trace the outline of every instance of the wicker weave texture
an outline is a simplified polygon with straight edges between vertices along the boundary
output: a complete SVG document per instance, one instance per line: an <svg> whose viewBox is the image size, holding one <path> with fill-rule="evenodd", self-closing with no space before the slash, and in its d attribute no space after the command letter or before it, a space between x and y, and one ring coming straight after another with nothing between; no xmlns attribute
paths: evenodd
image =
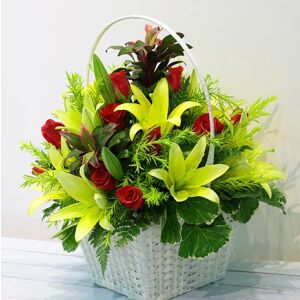
<svg viewBox="0 0 300 300"><path fill-rule="evenodd" d="M220 249L217 253L213 253L203 259L183 259L178 256L178 246L167 245L160 243L161 226L155 225L144 231L126 246L121 248L113 247L113 241L109 257L105 277L103 277L100 265L96 257L94 249L86 238L81 242L81 246L86 257L92 276L93 280L96 284L126 295L129 299L148 300L167 300L225 277L233 236L231 237L230 242Z"/></svg>

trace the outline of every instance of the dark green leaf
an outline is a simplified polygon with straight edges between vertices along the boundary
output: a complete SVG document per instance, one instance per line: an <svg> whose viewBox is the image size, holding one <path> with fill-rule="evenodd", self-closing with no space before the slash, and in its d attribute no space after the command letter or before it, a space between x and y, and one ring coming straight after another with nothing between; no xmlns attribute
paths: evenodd
<svg viewBox="0 0 300 300"><path fill-rule="evenodd" d="M186 201L177 203L177 211L180 217L184 219L186 223L193 224L200 224L204 223L209 224L218 216L219 206L217 203L211 201L201 197L193 197L195 198L190 198Z"/></svg>
<svg viewBox="0 0 300 300"><path fill-rule="evenodd" d="M263 196L258 199L261 201L267 203L267 204L281 209L284 214L285 212L285 211L284 207L286 203L286 199L285 196L278 188L274 187L271 186L272 195L271 200L269 197L266 192L262 189L261 188L262 195Z"/></svg>
<svg viewBox="0 0 300 300"><path fill-rule="evenodd" d="M103 86L101 88L101 93L104 99L105 103L113 103L115 102L115 98L114 89L112 83L106 70L104 66L99 58L95 53L93 56L93 68L96 80L100 80L103 82Z"/></svg>
<svg viewBox="0 0 300 300"><path fill-rule="evenodd" d="M61 131L61 134L71 146L75 149L82 151L86 151L85 147L83 146L79 135L69 132L65 131Z"/></svg>
<svg viewBox="0 0 300 300"><path fill-rule="evenodd" d="M84 147L90 152L90 151L94 151L96 148L95 149L95 144L94 140L92 136L84 125L83 124L81 125L80 138L81 142Z"/></svg>
<svg viewBox="0 0 300 300"><path fill-rule="evenodd" d="M98 126L100 127L95 128L92 134L92 135L94 139L98 150L101 150L106 144L110 138L114 135L117 130L117 125L113 123L109 124L108 124L103 127Z"/></svg>
<svg viewBox="0 0 300 300"><path fill-rule="evenodd" d="M59 238L62 242L63 247L64 251L68 252L72 252L76 250L79 244L79 243L75 241L75 236L76 224L75 223L69 224L66 222L63 226L61 230L51 238Z"/></svg>
<svg viewBox="0 0 300 300"><path fill-rule="evenodd" d="M73 157L77 157L83 153L83 151L77 149L74 149L67 155L66 160L67 160Z"/></svg>
<svg viewBox="0 0 300 300"><path fill-rule="evenodd" d="M176 40L172 35L166 35L168 36L164 37L161 44L161 48L166 48L178 42ZM177 34L182 38L184 37L184 34L178 32Z"/></svg>
<svg viewBox="0 0 300 300"><path fill-rule="evenodd" d="M145 46L146 45L145 42L141 41L142 40L138 40L134 43L133 47L134 49L138 49Z"/></svg>
<svg viewBox="0 0 300 300"><path fill-rule="evenodd" d="M130 157L131 155L129 150L127 149L123 149L125 150L121 150L118 154L118 158L121 159L125 159Z"/></svg>
<svg viewBox="0 0 300 300"><path fill-rule="evenodd" d="M131 46L125 46L127 47L123 47L122 50L121 48L118 54L118 56L130 54L133 52L133 47Z"/></svg>
<svg viewBox="0 0 300 300"><path fill-rule="evenodd" d="M119 149L121 149L127 146L130 141L129 132L129 130L127 129L120 131L113 135L113 137L111 138L107 144L107 147L110 148L117 146L118 146Z"/></svg>
<svg viewBox="0 0 300 300"><path fill-rule="evenodd" d="M101 156L103 160L105 166L108 171L115 179L120 180L122 179L124 174L123 173L122 166L119 160L107 147L103 147L101 152Z"/></svg>
<svg viewBox="0 0 300 300"><path fill-rule="evenodd" d="M175 244L180 242L181 238L180 232L181 228L180 224L178 220L176 211L176 207L173 203L169 203L167 207L166 212L165 218L161 235L161 241L162 243Z"/></svg>
<svg viewBox="0 0 300 300"><path fill-rule="evenodd" d="M221 216L217 218L215 222L210 225L197 225L184 223L182 227L182 241L180 245L179 252L179 256L186 258L190 257L193 258L201 258L207 256L208 254L216 252L229 241L230 232L232 228L224 223Z"/></svg>

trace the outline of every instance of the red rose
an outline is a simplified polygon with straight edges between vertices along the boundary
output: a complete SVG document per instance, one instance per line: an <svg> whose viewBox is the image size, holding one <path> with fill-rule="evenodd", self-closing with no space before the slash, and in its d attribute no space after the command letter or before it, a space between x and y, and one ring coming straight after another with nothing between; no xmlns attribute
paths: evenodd
<svg viewBox="0 0 300 300"><path fill-rule="evenodd" d="M42 134L46 141L52 144L57 148L60 148L61 146L61 138L60 131L59 129L55 129L59 126L64 126L62 123L54 121L55 120L48 119L45 124L41 127Z"/></svg>
<svg viewBox="0 0 300 300"><path fill-rule="evenodd" d="M142 207L143 203L143 197L141 190L136 187L131 185L127 185L127 186L122 187L117 190L117 194L116 195L119 201L125 206L132 209L138 209Z"/></svg>
<svg viewBox="0 0 300 300"><path fill-rule="evenodd" d="M114 72L110 74L110 78L113 84L116 95L118 90L126 99L130 96L129 95L130 87L129 82L127 78L125 70L122 70L118 72Z"/></svg>
<svg viewBox="0 0 300 300"><path fill-rule="evenodd" d="M161 132L160 127L156 127L149 132L147 136L148 140L148 141L160 139L161 137ZM159 154L162 150L162 146L159 144L154 144L151 146L153 146L155 154Z"/></svg>
<svg viewBox="0 0 300 300"><path fill-rule="evenodd" d="M119 104L115 103L111 103L100 109L100 115L101 119L105 121L107 123L113 123L117 124L119 129L122 129L126 127L125 118L126 111L122 110L118 111L115 111L115 109Z"/></svg>
<svg viewBox="0 0 300 300"><path fill-rule="evenodd" d="M181 66L177 66L179 67L169 68L168 67L169 74L167 77L168 82L171 87L174 93L180 90L181 86L181 82L182 80L181 76L183 71L183 67Z"/></svg>
<svg viewBox="0 0 300 300"><path fill-rule="evenodd" d="M199 135L210 131L209 114L207 113L200 115L195 121L192 128ZM216 134L221 132L224 130L224 126L222 123L221 124L217 118L214 118L214 130Z"/></svg>
<svg viewBox="0 0 300 300"><path fill-rule="evenodd" d="M114 189L116 185L116 181L110 174L105 167L103 163L100 163L98 168L92 168L91 174L90 178L97 188L100 188L104 190L109 191Z"/></svg>
<svg viewBox="0 0 300 300"><path fill-rule="evenodd" d="M233 125L237 124L240 120L241 118L241 113L237 113L239 114L235 114L235 115L231 117L232 122L233 120Z"/></svg>
<svg viewBox="0 0 300 300"><path fill-rule="evenodd" d="M32 169L32 173L33 175L37 175L41 174L45 172L45 169L44 168L34 167Z"/></svg>

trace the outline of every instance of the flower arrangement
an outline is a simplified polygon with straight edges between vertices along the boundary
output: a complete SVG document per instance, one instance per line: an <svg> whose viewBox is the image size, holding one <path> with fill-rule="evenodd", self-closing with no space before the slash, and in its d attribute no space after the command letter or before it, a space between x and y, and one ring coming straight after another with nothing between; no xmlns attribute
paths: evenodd
<svg viewBox="0 0 300 300"><path fill-rule="evenodd" d="M22 143L21 148L29 152L35 157L31 175L25 175L23 187L32 187L41 191L41 195L30 204L29 215L44 204L43 217L52 226L61 226L55 237L61 239L65 251L74 251L82 239L87 237L94 247L104 272L106 267L112 236L116 240L115 247L123 247L141 232L153 224L161 224L161 243L179 244L179 257L201 258L221 248L229 240L231 229L224 216L241 223L248 222L261 201L284 211L285 197L275 184L285 176L276 167L264 160L266 154L272 150L264 149L255 136L262 128L259 119L268 115L265 109L275 98L260 99L249 105L223 93L211 76L205 77L212 104L214 117L213 121L215 136L211 138L209 116L203 91L199 85L195 71L189 75L184 72L184 62L178 58L184 56L184 51L171 34L159 39L161 28L145 25L146 36L144 41L139 40L110 48L118 51L118 56L129 56L128 60L108 72L97 55L93 56L92 69L96 79L85 88L82 79L77 73L67 74L68 90L63 95L65 109L52 112L57 120L48 119L42 127L42 134L46 141L39 148L30 143ZM215 155L214 164L206 165L210 143L214 146ZM182 39L184 34L177 33Z"/></svg>

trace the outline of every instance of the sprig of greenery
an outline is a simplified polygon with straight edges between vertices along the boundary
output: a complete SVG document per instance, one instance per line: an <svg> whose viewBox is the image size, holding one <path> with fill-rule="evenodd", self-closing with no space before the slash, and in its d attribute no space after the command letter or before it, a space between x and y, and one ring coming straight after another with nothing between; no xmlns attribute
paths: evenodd
<svg viewBox="0 0 300 300"><path fill-rule="evenodd" d="M71 104L73 108L74 108L81 112L83 107L84 91L83 81L81 76L77 73L66 73L68 83L67 87L69 89L63 94L63 98Z"/></svg>
<svg viewBox="0 0 300 300"><path fill-rule="evenodd" d="M22 188L26 188L30 187L39 188L44 192L46 192L56 188L60 188L60 185L52 170L48 170L43 173L36 176L28 175L23 176L24 181L21 186Z"/></svg>

